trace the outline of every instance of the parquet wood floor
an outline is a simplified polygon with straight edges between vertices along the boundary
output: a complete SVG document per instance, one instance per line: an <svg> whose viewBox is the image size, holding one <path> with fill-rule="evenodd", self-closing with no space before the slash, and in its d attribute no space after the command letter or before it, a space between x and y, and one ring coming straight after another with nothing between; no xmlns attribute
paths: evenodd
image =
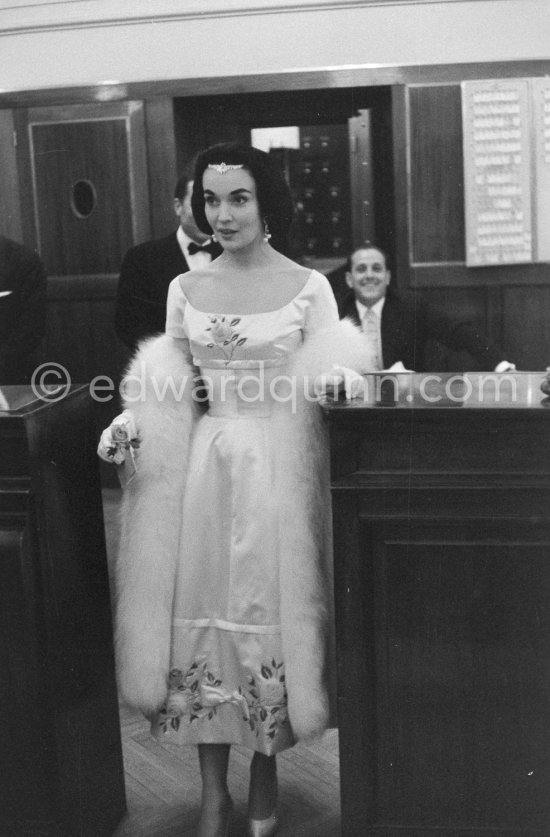
<svg viewBox="0 0 550 837"><path fill-rule="evenodd" d="M124 762L128 813L113 837L195 837L200 797L200 782L196 750L192 747L178 747L172 744L160 744L150 736L147 722L123 707L121 714ZM339 775L337 731L332 729L315 745L300 744L278 756L280 837L336 837L339 833ZM244 837L250 753L243 748L232 747L229 771L229 787L235 806L230 837Z"/></svg>
<svg viewBox="0 0 550 837"><path fill-rule="evenodd" d="M180 748L171 743L161 744L151 737L147 721L123 706L120 711L128 813L112 837L195 837L200 797L200 779L196 749L191 747ZM277 837L339 837L340 827L338 736L336 730L331 730L315 745L300 744L278 756L279 796L278 810L281 824ZM230 837L244 837L250 753L243 748L232 747L229 771L229 787L235 806ZM103 493L108 555L113 556L118 537L117 513L119 493L116 489L106 489Z"/></svg>

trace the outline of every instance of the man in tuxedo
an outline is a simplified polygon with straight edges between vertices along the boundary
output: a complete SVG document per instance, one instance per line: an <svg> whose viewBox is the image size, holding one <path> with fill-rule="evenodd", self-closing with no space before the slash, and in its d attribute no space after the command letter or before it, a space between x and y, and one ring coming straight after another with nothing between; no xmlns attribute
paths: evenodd
<svg viewBox="0 0 550 837"><path fill-rule="evenodd" d="M167 237L143 243L131 248L125 255L122 263L118 285L115 313L115 330L120 339L133 351L141 339L165 331L166 303L169 284L179 274L204 266L222 252L220 246L199 230L194 220L191 208L191 198L193 181L185 174L176 183L174 199L174 210L179 219L179 228Z"/></svg>
<svg viewBox="0 0 550 837"><path fill-rule="evenodd" d="M46 329L46 303L47 281L45 269L38 255L32 250L12 240L0 235L0 385L21 384L29 383L33 372L38 362L38 350Z"/></svg>
<svg viewBox="0 0 550 837"><path fill-rule="evenodd" d="M438 310L417 297L413 291L397 291L390 284L391 275L387 267L385 253L374 245L354 250L345 280L351 291L339 301L340 318L348 317L363 329L368 339L370 356L369 365L372 371L387 370L395 366L413 371L429 371L424 368L423 358L425 345L430 338L436 339L450 349L457 351L466 350L478 361L482 369L502 372L515 369L514 365L503 359L500 351L474 325L453 318L444 311Z"/></svg>

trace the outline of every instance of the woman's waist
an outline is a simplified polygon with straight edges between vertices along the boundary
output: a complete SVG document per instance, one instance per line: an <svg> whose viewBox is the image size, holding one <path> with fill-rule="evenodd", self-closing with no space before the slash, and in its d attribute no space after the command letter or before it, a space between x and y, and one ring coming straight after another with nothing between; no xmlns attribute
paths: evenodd
<svg viewBox="0 0 550 837"><path fill-rule="evenodd" d="M276 402L271 393L270 388L254 376L250 376L247 380L242 380L230 382L224 379L223 385L215 386L205 386L204 395L208 405L208 413L211 417L258 418L271 416Z"/></svg>
<svg viewBox="0 0 550 837"><path fill-rule="evenodd" d="M254 369L240 370L201 369L201 389L204 401L208 402L210 416L233 416L237 417L250 416L258 417L271 415L274 405L286 399L289 389L291 389L289 376L284 373L284 367L266 368L262 366Z"/></svg>
<svg viewBox="0 0 550 837"><path fill-rule="evenodd" d="M253 419L270 418L273 413L273 406L271 402L253 402L249 403L241 401L231 402L227 401L223 402L209 401L206 416L212 418L235 419Z"/></svg>

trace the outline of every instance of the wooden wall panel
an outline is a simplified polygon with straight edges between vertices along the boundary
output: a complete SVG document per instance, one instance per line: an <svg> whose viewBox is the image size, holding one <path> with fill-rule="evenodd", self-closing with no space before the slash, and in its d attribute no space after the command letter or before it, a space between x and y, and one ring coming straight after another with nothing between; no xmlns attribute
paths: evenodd
<svg viewBox="0 0 550 837"><path fill-rule="evenodd" d="M482 329L487 330L489 324L487 316L487 296L485 288L448 288L442 287L419 291L421 295L427 299L436 307L460 319L470 321L479 325Z"/></svg>
<svg viewBox="0 0 550 837"><path fill-rule="evenodd" d="M550 578L548 555L550 540L550 470L548 414L528 397L520 410L495 404L482 407L483 393L477 409L426 406L421 397L412 408L327 404L324 408L330 431L335 558L335 587L342 798L342 825L344 837L428 837L505 837L542 837L550 832L550 798L547 790L550 779Z"/></svg>
<svg viewBox="0 0 550 837"><path fill-rule="evenodd" d="M0 215L0 234L17 241L22 241L22 224L20 206L20 199L16 152L16 140L14 115L11 110L0 110L0 147L2 151L2 163L0 167L0 195L2 195L2 211Z"/></svg>
<svg viewBox="0 0 550 837"><path fill-rule="evenodd" d="M409 86L394 95L393 143L395 159L398 273L398 284L420 288L435 304L442 300L454 311L467 313L473 301L477 300L472 311L492 342L502 348L504 358L516 363L519 369L541 369L550 363L550 330L547 317L550 301L550 280L547 263L469 269L465 264L465 248L461 92L460 83L428 84ZM431 363L442 364L442 370L451 368L447 364L461 364L468 359L443 352L435 345L428 348ZM484 76L492 77L491 67Z"/></svg>
<svg viewBox="0 0 550 837"><path fill-rule="evenodd" d="M157 99L151 99L145 103L145 118L147 142L147 161L148 171L142 174L148 176L149 184L152 236L156 238L166 236L177 227L177 219L173 210L173 197L175 184L181 173L178 169L176 157L176 144L173 99L162 97Z"/></svg>
<svg viewBox="0 0 550 837"><path fill-rule="evenodd" d="M89 380L96 364L92 351L92 329L91 306L86 299L69 298L48 303L48 325L45 350L46 362L59 363L67 369L74 383L81 383Z"/></svg>
<svg viewBox="0 0 550 837"><path fill-rule="evenodd" d="M392 142L394 110L393 98L396 93L396 88L378 88L378 94L374 100L371 108L372 118L372 153L375 164L373 168L375 216L375 241L385 250L391 263L395 265L395 251L397 238L396 207L396 192L394 176L394 151Z"/></svg>
<svg viewBox="0 0 550 837"><path fill-rule="evenodd" d="M410 199L412 235L412 262L464 261L463 158L462 147L461 91L459 85L415 87L409 89L411 190Z"/></svg>
<svg viewBox="0 0 550 837"><path fill-rule="evenodd" d="M18 190L20 198L20 209L22 229L22 242L33 249L37 249L37 240L34 211L32 169L28 130L28 110L21 108L14 110L14 119L17 141L17 148Z"/></svg>
<svg viewBox="0 0 550 837"><path fill-rule="evenodd" d="M392 264L392 270L393 280L397 287L407 288L411 285L410 248L409 183L408 151L409 137L408 102L408 88L404 85L399 85L392 89L392 123L393 177L395 200L394 205L395 229L394 258Z"/></svg>
<svg viewBox="0 0 550 837"><path fill-rule="evenodd" d="M438 84L419 84L397 89L394 95L393 141L395 158L395 176L398 249L401 276L406 278L403 284L421 288L503 286L507 284L548 284L548 270L545 264L505 265L496 267L468 268L465 264L465 246L461 92L459 82ZM508 65L489 65L479 70L478 78L507 77ZM467 69L462 67L463 79L472 78Z"/></svg>
<svg viewBox="0 0 550 837"><path fill-rule="evenodd" d="M473 323L479 326L482 331L487 334L491 332L493 342L498 343L497 339L493 335L488 313L486 288L448 288L444 287L425 290L418 290L419 294L435 307L461 320ZM477 361L468 352L458 352L448 349L436 340L429 340L425 348L424 357L424 368L439 371L454 371L458 370L483 371Z"/></svg>
<svg viewBox="0 0 550 837"><path fill-rule="evenodd" d="M526 527L524 543L501 529L480 526L466 538L459 527L447 535L426 527L407 540L394 524L394 534L375 540L377 661L383 672L378 685L378 822L395 824L388 832L398 834L401 823L416 824L439 833L443 823L468 826L473 835L498 830L515 835L528 826L543 830L550 822L550 806L544 784L550 774L549 734L540 711L548 699L548 678L538 673L548 669L548 615L540 620L550 596L550 580L547 569L548 529L542 543L533 543ZM483 543L491 536L500 542Z"/></svg>
<svg viewBox="0 0 550 837"><path fill-rule="evenodd" d="M89 383L97 376L104 376L113 381L114 388L112 392L105 390L97 391L99 398L94 400L95 413L98 437L100 432L120 410L118 387L121 375L129 358L128 352L116 335L114 329L114 306L117 277L50 277L49 284L47 317L48 324L43 356L44 362L61 364L67 370L73 383ZM109 481L108 469L103 469L107 481Z"/></svg>
<svg viewBox="0 0 550 837"><path fill-rule="evenodd" d="M104 376L113 381L114 391L94 390L99 395L99 399L93 399L96 436L98 440L101 432L121 410L118 389L121 375L129 359L129 352L117 337L114 330L114 311L117 277L89 277L71 276L50 278L48 291L47 330L42 360L46 363L57 363L65 367L73 383L89 383L98 375ZM111 466L100 463L101 478L104 485L117 486L118 481Z"/></svg>
<svg viewBox="0 0 550 837"><path fill-rule="evenodd" d="M85 382L97 375L106 374L116 377L127 358L115 334L113 316L117 277L50 277L48 293L48 327L45 349L46 359L65 364L75 384Z"/></svg>
<svg viewBox="0 0 550 837"><path fill-rule="evenodd" d="M550 366L550 276L548 286L516 286L502 288L503 304L502 308L503 338L518 368L532 370L545 369Z"/></svg>

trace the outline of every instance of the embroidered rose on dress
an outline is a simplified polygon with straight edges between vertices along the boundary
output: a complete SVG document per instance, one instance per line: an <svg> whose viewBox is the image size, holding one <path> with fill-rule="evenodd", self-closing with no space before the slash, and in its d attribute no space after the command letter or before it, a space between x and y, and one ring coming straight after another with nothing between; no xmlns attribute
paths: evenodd
<svg viewBox="0 0 550 837"><path fill-rule="evenodd" d="M236 317L228 321L225 316L215 315L209 315L211 325L206 330L212 333L213 342L207 344L207 348L213 348L216 346L221 349L225 357L227 365L232 359L235 348L242 346L247 341L247 337L241 338L235 328L241 321L241 317Z"/></svg>
<svg viewBox="0 0 550 837"><path fill-rule="evenodd" d="M219 688L222 684L221 680L216 678L212 672L208 670L207 663L195 660L186 672L176 668L171 669L168 678L168 691L166 703L159 713L159 725L166 733L169 727L178 730L182 716L188 716L189 722L205 718L212 719L221 703L235 703L243 709L244 698L238 691L232 694L224 691Z"/></svg>
<svg viewBox="0 0 550 837"><path fill-rule="evenodd" d="M270 670L266 666L262 666L262 672L260 676L256 678L256 683L258 688L260 704L262 705L273 706L283 703L285 698L285 688L284 683L279 678L278 672L267 674Z"/></svg>
<svg viewBox="0 0 550 837"><path fill-rule="evenodd" d="M249 686L243 693L247 701L249 712L248 720L245 716L242 720L247 720L251 730L258 734L262 726L267 737L273 739L281 727L286 726L288 722L287 701L283 663L278 663L273 659L270 666L265 664L261 665L261 672L257 677L249 676Z"/></svg>
<svg viewBox="0 0 550 837"><path fill-rule="evenodd" d="M185 714L190 714L192 704L193 700L193 696L181 691L177 691L169 694L165 710L167 715L171 717L178 717Z"/></svg>
<svg viewBox="0 0 550 837"><path fill-rule="evenodd" d="M219 345L224 345L224 343L229 341L232 336L232 326L224 319L219 319L213 316L210 321L212 322L211 331L214 342ZM238 320L231 321L237 324Z"/></svg>

